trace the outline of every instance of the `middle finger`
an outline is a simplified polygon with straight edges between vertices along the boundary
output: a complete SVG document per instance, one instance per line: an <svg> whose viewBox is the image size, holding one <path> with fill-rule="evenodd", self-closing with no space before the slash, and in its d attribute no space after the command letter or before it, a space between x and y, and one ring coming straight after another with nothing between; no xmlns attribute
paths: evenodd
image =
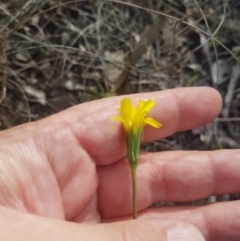
<svg viewBox="0 0 240 241"><path fill-rule="evenodd" d="M166 201L175 201L179 202L197 200L211 195L231 193L235 193L240 191L240 176L238 172L240 168L240 162L239 160L240 150L222 150L220 151L194 151L190 152L186 151L167 152L147 154L142 154L137 171L137 193L138 211L142 210L150 206L152 203ZM102 216L106 218L130 214L132 211L132 197L131 174L129 165L126 159L122 160L109 166L99 167L98 171L99 175L98 205Z"/></svg>

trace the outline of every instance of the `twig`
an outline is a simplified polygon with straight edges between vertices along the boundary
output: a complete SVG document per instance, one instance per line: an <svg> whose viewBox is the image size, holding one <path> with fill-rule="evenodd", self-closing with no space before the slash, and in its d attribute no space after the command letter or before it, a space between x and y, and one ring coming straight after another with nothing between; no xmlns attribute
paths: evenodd
<svg viewBox="0 0 240 241"><path fill-rule="evenodd" d="M226 118L229 116L230 107L233 97L234 92L237 82L239 78L239 75L240 67L238 63L237 63L233 66L232 73L230 81L228 85L228 89L227 93L225 97L224 105L225 105L222 111L223 116Z"/></svg>

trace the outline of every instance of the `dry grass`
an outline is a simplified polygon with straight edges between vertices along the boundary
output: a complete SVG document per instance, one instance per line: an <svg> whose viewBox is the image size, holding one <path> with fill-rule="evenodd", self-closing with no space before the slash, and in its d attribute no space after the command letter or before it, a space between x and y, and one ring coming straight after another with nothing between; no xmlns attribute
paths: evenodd
<svg viewBox="0 0 240 241"><path fill-rule="evenodd" d="M212 125L184 135L184 138L172 139L176 142L162 143L160 149L198 149L235 148L239 147L238 109L239 101L238 67L239 43L240 32L237 27L239 23L240 17L238 13L239 5L238 1L144 1L136 1L132 0L124 1L43 1L29 0L1 2L0 9L0 24L1 76L2 88L0 101L1 105L1 114L0 119L2 130L31 120L35 120L64 109L69 106L94 99L102 98L109 95L160 90L184 86L196 86L203 85L212 86L218 89L225 100L225 104L222 114L215 124L215 136ZM196 143L191 140L196 139Z"/></svg>

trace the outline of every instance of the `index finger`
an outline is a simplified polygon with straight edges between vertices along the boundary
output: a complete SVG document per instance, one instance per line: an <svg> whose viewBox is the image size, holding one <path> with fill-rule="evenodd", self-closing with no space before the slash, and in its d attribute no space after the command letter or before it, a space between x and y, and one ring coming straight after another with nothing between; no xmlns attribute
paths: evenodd
<svg viewBox="0 0 240 241"><path fill-rule="evenodd" d="M190 129L207 124L217 117L220 111L222 103L220 94L212 88L206 87L191 87L187 88L183 88L167 90L156 92L127 95L135 104L141 99L153 99L157 103L148 115L152 117L164 125L161 129L156 129L146 126L143 135L142 141L147 142L166 137L176 132ZM111 120L111 116L117 116L118 112L117 108L120 102L125 96L118 96L87 103L72 108L62 114L67 114L67 119L71 121L71 129L75 134L81 145L99 165L103 165L112 163L120 159L126 155L126 148L124 132L120 123Z"/></svg>

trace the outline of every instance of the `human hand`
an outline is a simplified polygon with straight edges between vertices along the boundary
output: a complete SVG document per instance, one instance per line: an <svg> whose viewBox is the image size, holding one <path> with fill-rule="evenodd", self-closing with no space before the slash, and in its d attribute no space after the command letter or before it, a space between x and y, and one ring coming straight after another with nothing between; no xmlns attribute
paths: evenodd
<svg viewBox="0 0 240 241"><path fill-rule="evenodd" d="M238 169L240 163L237 158L239 150L207 152L176 152L148 153L142 154L137 171L139 220L131 220L131 183L130 170L126 157L126 148L124 134L120 124L111 121L110 117L118 114L116 108L123 97L112 97L79 105L37 122L23 125L0 133L0 200L1 208L0 227L5 228L9 232L0 234L8 241L16 234L20 241L31 238L35 240L101 240L166 240L166 233L169 228L179 229L179 223L187 225L188 234L199 235L191 224L197 227L203 234L207 240L239 240L240 235L239 226L238 201L229 203L215 204L202 207L171 207L148 209L153 202L168 201L189 201L212 195L236 192L240 192ZM219 113L221 106L221 99L218 93L212 89L203 87L168 90L160 92L132 95L131 99L136 101L142 98L153 98L157 103L150 116L163 123L163 129L157 130L146 127L143 136L143 141L147 142L168 136L176 132L191 129L205 124L213 120ZM105 224L87 224L100 222ZM227 159L231 155L231 162ZM20 230L22 235L16 232Z"/></svg>

